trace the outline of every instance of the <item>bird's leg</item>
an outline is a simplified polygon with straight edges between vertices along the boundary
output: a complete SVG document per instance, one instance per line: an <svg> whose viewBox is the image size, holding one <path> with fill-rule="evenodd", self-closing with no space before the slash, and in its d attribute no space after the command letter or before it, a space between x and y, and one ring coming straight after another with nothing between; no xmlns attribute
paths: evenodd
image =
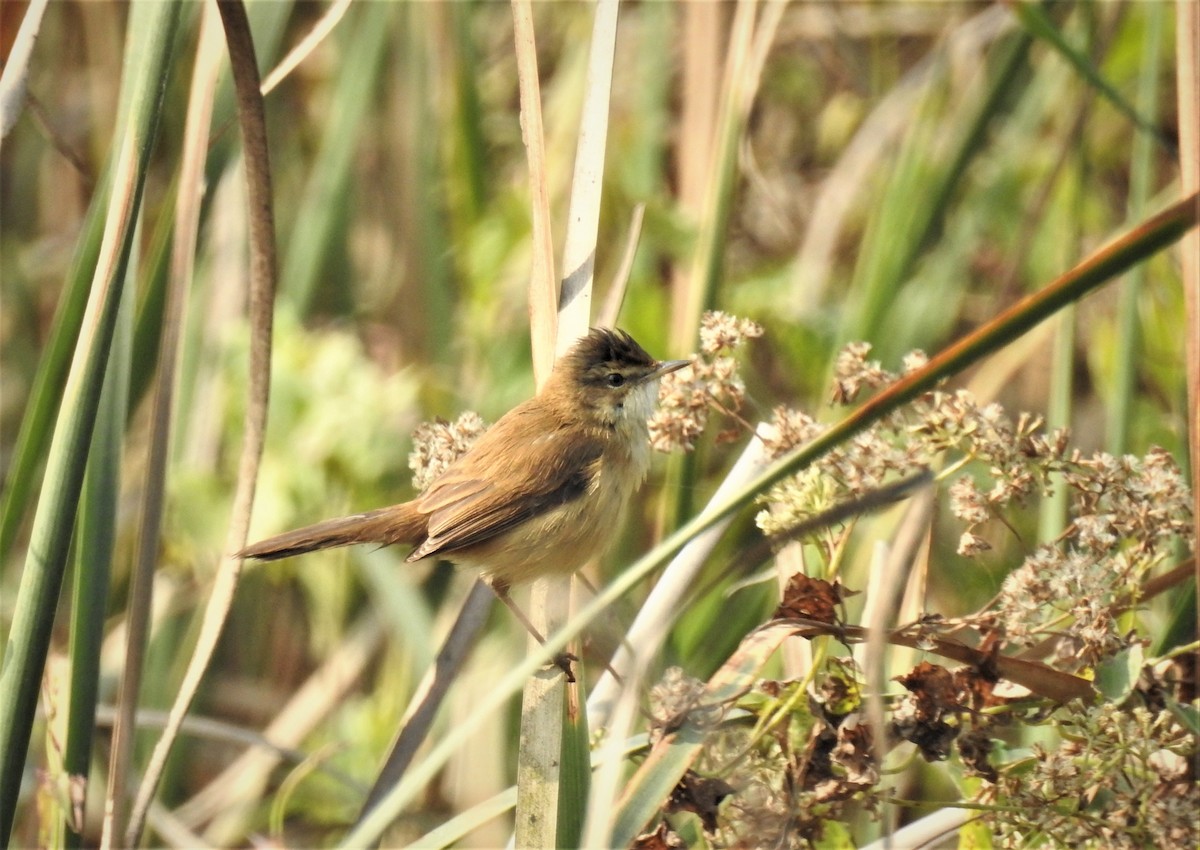
<svg viewBox="0 0 1200 850"><path fill-rule="evenodd" d="M573 577L580 582L593 597L600 595L597 589L582 572L578 572ZM611 661L605 663L605 667L607 671L619 685L624 686L624 679L613 667ZM635 651L625 635L621 636L621 644L631 656L635 654Z"/></svg>
<svg viewBox="0 0 1200 850"><path fill-rule="evenodd" d="M495 594L509 609L535 639L544 646L546 642L544 637L510 596L508 584L494 578L489 581ZM573 654L563 651L554 656L553 663L564 672L567 682L576 683L571 664L578 659Z"/></svg>

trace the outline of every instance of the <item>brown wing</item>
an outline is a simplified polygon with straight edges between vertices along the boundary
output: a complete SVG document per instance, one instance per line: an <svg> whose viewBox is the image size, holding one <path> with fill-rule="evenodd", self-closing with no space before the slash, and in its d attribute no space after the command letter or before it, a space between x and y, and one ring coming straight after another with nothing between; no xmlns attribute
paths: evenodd
<svg viewBox="0 0 1200 850"><path fill-rule="evenodd" d="M601 439L565 429L543 430L545 422L521 422L523 412L520 407L485 434L477 445L443 474L418 501L418 509L428 516L427 538L407 559L411 561L436 554L449 553L487 540L553 508L584 496L592 482L596 463L604 448ZM539 434L535 439L520 438L531 433Z"/></svg>

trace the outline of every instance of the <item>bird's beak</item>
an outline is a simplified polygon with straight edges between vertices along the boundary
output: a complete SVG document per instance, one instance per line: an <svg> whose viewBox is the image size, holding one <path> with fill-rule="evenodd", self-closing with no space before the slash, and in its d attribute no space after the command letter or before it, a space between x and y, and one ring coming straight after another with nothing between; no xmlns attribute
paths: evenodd
<svg viewBox="0 0 1200 850"><path fill-rule="evenodd" d="M656 380L669 373L674 372L686 366L691 365L691 360L673 360L669 361L660 361L653 370L646 375L641 381L645 382Z"/></svg>

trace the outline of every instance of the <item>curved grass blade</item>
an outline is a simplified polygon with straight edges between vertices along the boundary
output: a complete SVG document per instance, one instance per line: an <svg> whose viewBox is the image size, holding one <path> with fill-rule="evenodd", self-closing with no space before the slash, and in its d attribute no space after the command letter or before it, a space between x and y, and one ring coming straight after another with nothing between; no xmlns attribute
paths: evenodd
<svg viewBox="0 0 1200 850"><path fill-rule="evenodd" d="M237 479L225 551L236 552L245 545L265 436L270 377L271 334L277 269L274 216L266 127L255 51L245 7L240 0L219 0L217 6L226 35L237 98L239 123L242 129L249 211L248 224L250 241L249 308L251 332L244 438L238 464ZM136 846L176 736L214 652L240 577L241 560L232 555L223 556L205 611L200 633L171 710L168 725L159 739L147 765L124 836L126 846Z"/></svg>
<svg viewBox="0 0 1200 850"><path fill-rule="evenodd" d="M150 413L151 424L135 556L126 607L126 643L120 683L120 696L109 765L105 828L110 837L121 833L136 729L136 716L149 638L154 567L157 562L166 497L166 470L177 377L176 366L191 277L201 207L203 169L220 53L219 33L213 25L214 12L207 7L201 15L201 32L189 99L181 166L172 200L175 217L162 220L160 231L175 236L156 240L153 262L158 265L138 323L135 345L150 346L150 352L140 349L133 389L139 393L154 387Z"/></svg>

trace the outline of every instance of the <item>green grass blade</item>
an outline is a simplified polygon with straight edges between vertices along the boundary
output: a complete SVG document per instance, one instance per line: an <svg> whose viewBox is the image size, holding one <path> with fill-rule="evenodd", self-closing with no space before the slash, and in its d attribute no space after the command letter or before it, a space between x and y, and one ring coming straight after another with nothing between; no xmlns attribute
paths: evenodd
<svg viewBox="0 0 1200 850"><path fill-rule="evenodd" d="M419 249L412 258L421 283L423 344L435 362L449 362L454 351L450 341L454 336L452 321L455 287L449 259L453 252L444 215L445 204L440 201L446 182L441 153L442 139L438 133L416 131L412 138L412 151L415 162L410 191L415 202L412 221ZM435 126L439 118L428 97L418 96L434 85L430 72L433 52L428 42L428 19L435 8L421 3L405 5L405 66L411 93L404 106L406 120L411 128Z"/></svg>
<svg viewBox="0 0 1200 850"><path fill-rule="evenodd" d="M725 274L726 245L729 238L729 223L734 211L740 168L740 152L770 46L774 42L785 5L774 1L758 16L754 4L739 4L732 20L716 130L716 142L712 164L714 175L707 186L690 276L681 309L675 315L673 346L678 355L694 350L704 312L716 306L716 291ZM694 514L692 495L698 491L698 453L689 453L672 459L668 475L668 490L674 494L667 521L673 526L682 517Z"/></svg>
<svg viewBox="0 0 1200 850"><path fill-rule="evenodd" d="M53 429L51 423L57 412L83 316L100 247L109 197L110 171L106 169L87 212L73 262L56 314L48 345L39 366L21 424L4 488L3 502L0 508L0 561L4 561L11 550L34 488L34 478L44 459Z"/></svg>
<svg viewBox="0 0 1200 850"><path fill-rule="evenodd" d="M1109 452L1118 456L1127 452L1131 420L1135 414L1134 398L1138 371L1138 354L1140 346L1140 319L1139 310L1140 292L1145 276L1144 265L1134 268L1120 285L1113 391L1107 408L1106 445ZM1145 7L1146 22L1141 69L1138 86L1138 103L1148 120L1156 121L1159 94L1158 75L1164 40L1164 22L1168 8L1162 4L1150 4ZM1152 191L1155 168L1154 139L1147 133L1137 133L1132 141L1129 198L1129 218L1136 221L1142 217Z"/></svg>
<svg viewBox="0 0 1200 850"><path fill-rule="evenodd" d="M754 4L740 5L733 18L717 130L717 140L712 165L715 175L708 186L686 299L674 344L679 352L689 351L698 333L702 314L714 306L717 287L724 275L725 251L739 173L739 154L769 48L773 42L785 7L782 3L772 2L756 17Z"/></svg>
<svg viewBox="0 0 1200 850"><path fill-rule="evenodd" d="M151 386L157 369L164 311L166 305L169 262L176 225L171 216L163 216L156 222L142 266L146 269L144 285L137 290L144 293L137 306L133 337L132 371L128 396L129 414L133 414ZM178 183L177 179L172 181L163 203L163 209L174 209Z"/></svg>
<svg viewBox="0 0 1200 850"><path fill-rule="evenodd" d="M79 514L75 561L70 643L70 693L64 769L73 785L78 782L86 788L92 753L101 666L101 654L120 499L122 450L128 405L133 328L135 262L130 262L121 298L114 339L88 459ZM82 847L82 836L68 820L65 840L68 847Z"/></svg>
<svg viewBox="0 0 1200 850"><path fill-rule="evenodd" d="M324 259L331 254L345 205L334 201L346 193L354 157L362 137L361 127L374 102L388 36L397 6L389 3L367 3L358 7L358 21L352 33L344 33L345 65L341 70L320 150L290 233L290 244L280 277L281 289L299 305L302 315L311 311L318 299L323 273L328 267ZM342 281L337 288L341 292L347 282Z"/></svg>
<svg viewBox="0 0 1200 850"><path fill-rule="evenodd" d="M871 234L863 248L855 274L853 303L842 339L881 340L881 330L902 285L908 280L922 251L936 238L949 212L954 194L963 181L968 166L984 148L987 131L993 121L1005 112L1021 82L1033 38L1019 31L998 41L994 48L995 63L986 89L972 112L961 123L962 129L943 166L925 159L933 148L926 140L906 146L906 164L891 182L877 216L872 217ZM880 349L879 354L886 359L899 353ZM924 121L917 130L924 131Z"/></svg>
<svg viewBox="0 0 1200 850"><path fill-rule="evenodd" d="M562 760L560 775L557 826L557 848L579 848L588 799L591 774L590 734L585 702L579 699L580 692L568 694L564 709L561 750Z"/></svg>
<svg viewBox="0 0 1200 850"><path fill-rule="evenodd" d="M1149 135L1169 150L1174 150L1174 144L1148 117L1144 117L1095 67L1086 53L1070 44L1046 12L1042 5L1030 2L1018 2L1011 5L1017 17L1028 32L1050 46L1082 76L1095 89L1140 130Z"/></svg>
<svg viewBox="0 0 1200 850"><path fill-rule="evenodd" d="M1077 312L1074 305L1070 305L1061 312L1055 334L1050 361L1050 383L1046 424L1048 430L1070 427L1071 421L1074 380L1075 350L1076 334L1075 327ZM1051 493L1039 503L1039 541L1048 542L1055 540L1061 533L1068 516L1070 492L1061 479L1061 474L1055 473L1052 478L1054 485Z"/></svg>
<svg viewBox="0 0 1200 850"><path fill-rule="evenodd" d="M146 168L157 131L171 48L181 6L171 3L132 6L122 97L125 107L115 150L112 196L100 258L50 448L45 475L0 676L0 837L6 845L12 824L69 547L121 293L125 267L133 242L133 224L139 207Z"/></svg>
<svg viewBox="0 0 1200 850"><path fill-rule="evenodd" d="M1058 317L1050 360L1050 383L1047 401L1046 426L1048 430L1071 427L1075 384L1074 380L1077 312L1076 305L1072 304L1064 308ZM1065 252L1074 252L1081 241L1078 223L1083 217L1084 192L1087 184L1088 164L1081 156L1071 156L1063 175L1062 185L1063 207L1071 209L1074 213L1063 227L1058 239ZM1069 515L1069 490L1059 473L1053 473L1051 479L1054 483L1051 492L1039 503L1039 541L1048 542L1055 540L1062 532Z"/></svg>
<svg viewBox="0 0 1200 850"><path fill-rule="evenodd" d="M488 198L487 145L482 123L483 116L478 75L479 61L470 26L472 6L463 2L447 5L453 32L455 108L455 148L452 166L461 177L463 207L461 220L473 223L482 215Z"/></svg>

